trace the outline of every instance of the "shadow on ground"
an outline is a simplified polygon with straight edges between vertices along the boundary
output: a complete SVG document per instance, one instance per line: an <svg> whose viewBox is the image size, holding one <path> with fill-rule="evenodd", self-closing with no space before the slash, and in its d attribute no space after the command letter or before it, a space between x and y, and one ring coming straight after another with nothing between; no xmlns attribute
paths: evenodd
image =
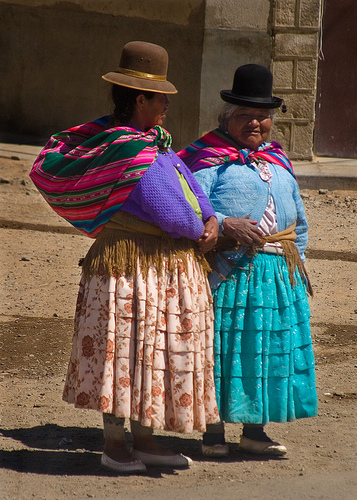
<svg viewBox="0 0 357 500"><path fill-rule="evenodd" d="M51 475L64 475L73 476L78 475L105 476L112 475L100 467L100 455L104 445L102 430L97 428L62 427L55 424L45 424L47 425L28 428L9 429L0 431L3 436L22 443L30 449L0 450L0 467L18 472ZM173 451L190 456L196 462L206 462L210 460L201 455L201 439L180 438L175 436L166 436L156 436L157 441L163 446L169 448ZM230 443L230 456L219 461L230 463L251 461L285 460L277 457L252 456L239 452L237 443ZM161 477L161 470L166 474L175 473L174 469L158 467L149 469L146 475L153 477ZM129 446L130 444L130 434L126 434Z"/></svg>

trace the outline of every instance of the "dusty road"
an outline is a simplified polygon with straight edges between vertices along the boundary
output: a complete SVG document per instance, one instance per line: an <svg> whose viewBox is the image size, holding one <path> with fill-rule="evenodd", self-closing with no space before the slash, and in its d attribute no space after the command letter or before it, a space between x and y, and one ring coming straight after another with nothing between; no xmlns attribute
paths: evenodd
<svg viewBox="0 0 357 500"><path fill-rule="evenodd" d="M54 214L42 199L28 178L30 162L0 159L0 268L2 279L0 294L0 395L1 434L0 439L0 499L7 500L33 498L51 500L96 498L101 499L162 499L172 497L239 499L356 499L357 495L357 291L357 192L334 192L302 191L310 226L310 236L307 266L316 296L311 300L313 337L315 342L319 404L319 417L282 425L269 424L269 434L286 445L289 451L286 458L271 460L242 454L236 448L242 428L238 425L227 425L227 436L231 451L229 458L218 461L204 460L200 453L200 434L181 436L163 433L158 438L163 444L191 456L195 464L188 470L176 471L151 469L145 476L113 477L100 469L100 454L103 444L100 415L95 412L76 410L60 400L72 336L72 320L80 272L77 263L91 243Z"/></svg>

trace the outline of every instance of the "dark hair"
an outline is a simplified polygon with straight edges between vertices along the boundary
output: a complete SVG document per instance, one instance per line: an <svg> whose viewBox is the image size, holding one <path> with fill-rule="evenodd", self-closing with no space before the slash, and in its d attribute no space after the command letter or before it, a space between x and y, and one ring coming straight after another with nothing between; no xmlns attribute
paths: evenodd
<svg viewBox="0 0 357 500"><path fill-rule="evenodd" d="M136 100L137 96L142 94L147 99L152 99L156 92L146 91L135 89L113 84L112 89L112 99L115 107L112 115L112 119L114 124L125 125L129 125L135 109Z"/></svg>

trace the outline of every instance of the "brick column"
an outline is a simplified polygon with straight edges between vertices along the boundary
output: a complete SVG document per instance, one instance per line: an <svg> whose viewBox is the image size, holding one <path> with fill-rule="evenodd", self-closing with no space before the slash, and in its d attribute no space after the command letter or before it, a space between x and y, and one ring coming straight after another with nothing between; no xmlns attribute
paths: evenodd
<svg viewBox="0 0 357 500"><path fill-rule="evenodd" d="M312 159L313 134L315 115L317 72L319 44L320 8L321 0L276 0L273 12L273 60L272 69L274 77L274 95L284 98L287 108L287 113L283 114L279 109L274 122L274 139L281 143L292 159Z"/></svg>

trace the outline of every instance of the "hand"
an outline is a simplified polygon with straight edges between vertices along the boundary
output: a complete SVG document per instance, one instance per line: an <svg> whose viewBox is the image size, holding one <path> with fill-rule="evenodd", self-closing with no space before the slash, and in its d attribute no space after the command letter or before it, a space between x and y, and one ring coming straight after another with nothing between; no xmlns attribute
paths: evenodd
<svg viewBox="0 0 357 500"><path fill-rule="evenodd" d="M204 226L204 230L202 235L197 241L199 249L204 253L205 253L212 249L215 245L217 241L218 237L218 233L219 227L216 217L211 216L206 222Z"/></svg>
<svg viewBox="0 0 357 500"><path fill-rule="evenodd" d="M263 235L261 231L256 227L257 221L252 220L246 217L240 218L227 217L223 222L223 233L224 235L232 238L248 248L252 248L256 246L262 246L263 244L261 237Z"/></svg>

